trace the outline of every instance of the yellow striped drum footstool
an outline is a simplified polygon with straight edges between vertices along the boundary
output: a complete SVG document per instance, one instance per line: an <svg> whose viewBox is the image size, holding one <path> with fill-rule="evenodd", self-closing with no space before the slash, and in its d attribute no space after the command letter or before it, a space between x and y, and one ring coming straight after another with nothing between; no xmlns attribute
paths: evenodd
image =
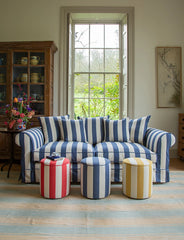
<svg viewBox="0 0 184 240"><path fill-rule="evenodd" d="M142 158L127 158L123 160L122 177L122 190L124 194L125 195L131 198L139 199L143 199L151 197L152 193L152 161Z"/></svg>

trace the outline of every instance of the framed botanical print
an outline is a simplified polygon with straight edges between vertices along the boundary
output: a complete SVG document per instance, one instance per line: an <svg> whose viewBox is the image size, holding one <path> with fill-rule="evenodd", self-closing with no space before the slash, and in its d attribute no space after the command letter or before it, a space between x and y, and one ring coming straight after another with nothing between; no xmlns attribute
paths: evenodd
<svg viewBox="0 0 184 240"><path fill-rule="evenodd" d="M181 47L157 47L156 50L156 58L157 80L157 107L160 108L166 108L179 107L181 103L182 86L181 75Z"/></svg>

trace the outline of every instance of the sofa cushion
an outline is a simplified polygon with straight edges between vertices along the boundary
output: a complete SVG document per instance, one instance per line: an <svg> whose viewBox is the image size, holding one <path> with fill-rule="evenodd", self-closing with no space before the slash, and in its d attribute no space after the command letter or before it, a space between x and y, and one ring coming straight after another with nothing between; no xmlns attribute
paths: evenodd
<svg viewBox="0 0 184 240"><path fill-rule="evenodd" d="M74 141L83 142L87 142L85 128L84 129L84 124L83 120L61 120L63 121L59 121L59 123L61 131L62 140L67 141Z"/></svg>
<svg viewBox="0 0 184 240"><path fill-rule="evenodd" d="M99 157L101 157L108 158L111 162L116 163L122 163L124 158L136 157L140 157L148 159L153 161L154 163L157 160L156 153L151 151L145 147L137 143L125 142L105 142L101 143L98 143L95 147L95 155Z"/></svg>
<svg viewBox="0 0 184 240"><path fill-rule="evenodd" d="M121 120L110 120L108 119L104 120L105 128L105 141L120 142L129 142L129 118L125 118Z"/></svg>
<svg viewBox="0 0 184 240"><path fill-rule="evenodd" d="M59 123L60 120L61 122L61 119L69 119L69 115L64 115L66 116L56 116L42 117L38 117L41 126L43 131L45 142L46 143L50 142L55 141L61 140L61 133Z"/></svg>
<svg viewBox="0 0 184 240"><path fill-rule="evenodd" d="M41 148L34 150L33 155L33 156L34 161L39 161L47 156L51 155L54 152L60 153L62 157L66 157L67 158L73 163L80 162L83 158L90 157L94 156L94 147L90 144L82 142L71 142L61 141L58 141L54 142L50 142L42 146Z"/></svg>
<svg viewBox="0 0 184 240"><path fill-rule="evenodd" d="M129 122L130 141L137 143L143 144L143 141L145 136L149 121L151 116L149 115L150 116L146 116L141 118L135 119L131 119Z"/></svg>
<svg viewBox="0 0 184 240"><path fill-rule="evenodd" d="M96 144L104 141L104 119L108 119L108 115L107 117L102 117L86 118L82 118L85 124L86 135L88 143L95 145Z"/></svg>

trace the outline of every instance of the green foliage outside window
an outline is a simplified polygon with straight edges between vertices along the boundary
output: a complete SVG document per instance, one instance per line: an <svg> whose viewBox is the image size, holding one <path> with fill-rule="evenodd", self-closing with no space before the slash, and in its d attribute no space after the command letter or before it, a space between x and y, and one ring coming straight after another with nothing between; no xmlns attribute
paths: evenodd
<svg viewBox="0 0 184 240"><path fill-rule="evenodd" d="M98 79L91 84L89 89L88 82L89 81L86 81L80 84L76 84L75 89L74 109L75 113L75 117L79 116L84 117L88 117L105 116L109 115L111 119L119 119L119 75L110 75L110 78L107 73L106 77L107 76L108 76L105 82L105 86L99 83ZM80 74L78 74L78 77L80 77Z"/></svg>

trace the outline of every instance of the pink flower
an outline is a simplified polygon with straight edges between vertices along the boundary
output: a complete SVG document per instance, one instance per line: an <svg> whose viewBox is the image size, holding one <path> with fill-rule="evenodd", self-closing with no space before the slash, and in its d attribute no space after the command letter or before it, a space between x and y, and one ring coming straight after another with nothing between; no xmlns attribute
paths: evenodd
<svg viewBox="0 0 184 240"><path fill-rule="evenodd" d="M13 115L16 116L17 111L14 109L11 110Z"/></svg>
<svg viewBox="0 0 184 240"><path fill-rule="evenodd" d="M7 127L8 123L8 122L4 122L4 123Z"/></svg>
<svg viewBox="0 0 184 240"><path fill-rule="evenodd" d="M22 112L20 115L21 118L24 118L25 116L24 112L23 114Z"/></svg>
<svg viewBox="0 0 184 240"><path fill-rule="evenodd" d="M20 112L18 110L15 115L18 116L20 115Z"/></svg>
<svg viewBox="0 0 184 240"><path fill-rule="evenodd" d="M7 115L9 111L7 110L5 112Z"/></svg>
<svg viewBox="0 0 184 240"><path fill-rule="evenodd" d="M32 118L32 116L36 113L34 111L30 111L28 114L28 118Z"/></svg>
<svg viewBox="0 0 184 240"><path fill-rule="evenodd" d="M22 119L18 119L17 121L18 123L22 123L23 120Z"/></svg>
<svg viewBox="0 0 184 240"><path fill-rule="evenodd" d="M9 128L11 129L15 123L17 121L13 120L9 123Z"/></svg>

